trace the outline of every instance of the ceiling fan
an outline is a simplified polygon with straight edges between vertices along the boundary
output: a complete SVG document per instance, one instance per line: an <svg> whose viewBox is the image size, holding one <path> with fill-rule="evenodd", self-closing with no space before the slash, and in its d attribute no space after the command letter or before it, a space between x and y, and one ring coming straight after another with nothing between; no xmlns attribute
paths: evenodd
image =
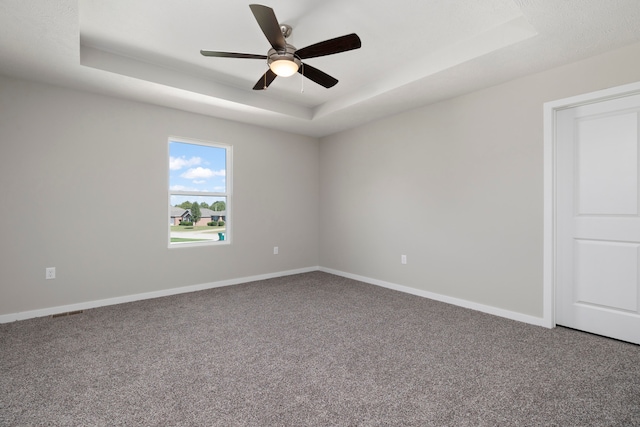
<svg viewBox="0 0 640 427"><path fill-rule="evenodd" d="M355 33L327 40L299 49L286 42L286 38L290 35L292 30L291 26L284 24L279 24L273 9L263 5L251 4L250 8L259 25L272 47L266 55L201 50L200 53L205 56L216 57L258 59L266 59L269 68L255 85L253 90L262 90L267 88L277 76L286 77L293 75L297 72L325 88L330 88L337 84L339 80L301 61L305 59L329 55L360 48L361 40Z"/></svg>

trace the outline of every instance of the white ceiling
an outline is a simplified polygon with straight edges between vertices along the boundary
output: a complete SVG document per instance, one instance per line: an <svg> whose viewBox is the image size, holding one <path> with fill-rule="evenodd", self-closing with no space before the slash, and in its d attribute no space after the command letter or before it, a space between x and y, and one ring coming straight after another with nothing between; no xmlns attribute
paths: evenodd
<svg viewBox="0 0 640 427"><path fill-rule="evenodd" d="M8 75L82 89L313 136L323 136L376 119L640 41L640 1L636 0L361 0L108 0L61 0L46 2L39 0L1 0L0 5L0 73ZM251 89L267 68L264 60L203 57L199 49L265 54L270 46L247 5L258 1L273 8L280 22L293 25L293 34L287 41L298 48L354 32L362 39L362 49L304 61L340 80L334 88L326 89L300 76L277 78L265 92Z"/></svg>

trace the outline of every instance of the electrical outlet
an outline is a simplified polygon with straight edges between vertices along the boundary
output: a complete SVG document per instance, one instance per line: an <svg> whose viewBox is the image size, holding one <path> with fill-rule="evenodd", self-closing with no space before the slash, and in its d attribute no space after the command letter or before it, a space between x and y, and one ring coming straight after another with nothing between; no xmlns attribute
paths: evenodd
<svg viewBox="0 0 640 427"><path fill-rule="evenodd" d="M273 254L276 255L279 253L279 249L278 246L274 246L273 250Z"/></svg>
<svg viewBox="0 0 640 427"><path fill-rule="evenodd" d="M56 275L55 267L49 267L45 269L45 277L47 280L54 279L55 279Z"/></svg>
<svg viewBox="0 0 640 427"><path fill-rule="evenodd" d="M407 264L407 256L405 255L401 255L401 264Z"/></svg>

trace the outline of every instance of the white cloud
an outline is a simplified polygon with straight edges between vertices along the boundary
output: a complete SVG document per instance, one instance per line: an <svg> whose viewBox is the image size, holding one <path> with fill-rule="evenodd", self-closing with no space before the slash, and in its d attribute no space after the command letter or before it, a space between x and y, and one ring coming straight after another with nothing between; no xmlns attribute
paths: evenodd
<svg viewBox="0 0 640 427"><path fill-rule="evenodd" d="M225 170L221 170L217 171L207 168L198 167L196 168L192 168L181 174L181 178L192 179L207 179L212 178L218 176L225 176L226 174Z"/></svg>
<svg viewBox="0 0 640 427"><path fill-rule="evenodd" d="M186 187L182 185L172 185L174 186L170 186L170 190L173 191L192 191L196 190L194 188Z"/></svg>
<svg viewBox="0 0 640 427"><path fill-rule="evenodd" d="M196 184L202 184L206 183L206 180L194 180L193 183Z"/></svg>
<svg viewBox="0 0 640 427"><path fill-rule="evenodd" d="M191 157L189 160L184 157L170 157L170 170L179 170L183 168L198 165L202 163L202 159L199 157Z"/></svg>

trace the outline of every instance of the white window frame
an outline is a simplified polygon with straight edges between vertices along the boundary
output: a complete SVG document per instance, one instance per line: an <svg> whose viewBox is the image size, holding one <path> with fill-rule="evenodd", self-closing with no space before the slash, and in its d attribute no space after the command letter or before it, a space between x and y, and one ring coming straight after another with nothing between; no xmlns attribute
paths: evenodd
<svg viewBox="0 0 640 427"><path fill-rule="evenodd" d="M213 246L230 245L232 240L232 233L233 221L231 220L232 210L232 152L232 145L223 143L219 143L175 136L169 136L167 143L167 162L166 166L167 176L167 187L168 191L167 202L169 219L171 216L171 196L177 195L194 196L196 197L203 196L224 197L226 201L225 232L225 240L171 243L171 223L167 229L167 240L169 249L178 248L204 246ZM204 146L225 149L225 192L182 191L171 190L170 179L170 169L169 165L170 157L170 146L171 142Z"/></svg>

